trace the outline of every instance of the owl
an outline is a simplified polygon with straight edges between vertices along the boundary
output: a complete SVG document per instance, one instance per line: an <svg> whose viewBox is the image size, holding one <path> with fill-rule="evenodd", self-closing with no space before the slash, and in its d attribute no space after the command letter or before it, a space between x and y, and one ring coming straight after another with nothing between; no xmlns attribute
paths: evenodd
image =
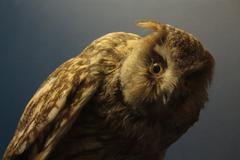
<svg viewBox="0 0 240 160"><path fill-rule="evenodd" d="M166 152L170 145L177 141L198 119L200 112L208 98L207 90L210 84L213 72L214 58L193 35L173 26L152 21L138 21L137 26L152 30L148 35L140 36L132 33L116 32L107 34L95 40L78 55L59 66L42 84L28 103L21 117L15 133L5 152L3 159L8 160L12 159L17 160L130 160L163 160Z"/></svg>

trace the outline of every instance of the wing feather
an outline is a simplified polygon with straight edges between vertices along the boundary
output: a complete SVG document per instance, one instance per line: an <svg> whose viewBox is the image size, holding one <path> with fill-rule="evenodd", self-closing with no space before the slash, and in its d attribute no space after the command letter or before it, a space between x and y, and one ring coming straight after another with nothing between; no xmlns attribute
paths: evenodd
<svg viewBox="0 0 240 160"><path fill-rule="evenodd" d="M90 68L91 70L90 60L78 56L69 60L56 69L42 85L26 106L19 123L14 136L12 140L8 146L3 159L5 160L9 159L13 156L22 154L39 136L47 126L51 123L55 126L53 132L54 134L48 137L44 147L48 151L50 151L57 141L68 127L74 120L77 114L84 105L91 97L95 92L98 87L99 81L97 74L91 73ZM48 152L44 152L44 154L39 155L40 159L47 156Z"/></svg>
<svg viewBox="0 0 240 160"><path fill-rule="evenodd" d="M81 109L94 94L101 82L103 75L110 73L112 69L116 68L117 63L124 57L128 50L131 50L132 46L130 45L132 41L140 38L139 36L131 33L117 32L113 33L110 33L92 42L88 47L84 49L82 53L66 62L57 68L41 86L29 102L26 107L21 118L13 138L8 146L3 159L8 160L25 152L34 142L45 137L43 146L40 151L37 152L32 159L37 160L42 160L46 158L54 146L71 125L74 121ZM46 131L51 128L50 134Z"/></svg>

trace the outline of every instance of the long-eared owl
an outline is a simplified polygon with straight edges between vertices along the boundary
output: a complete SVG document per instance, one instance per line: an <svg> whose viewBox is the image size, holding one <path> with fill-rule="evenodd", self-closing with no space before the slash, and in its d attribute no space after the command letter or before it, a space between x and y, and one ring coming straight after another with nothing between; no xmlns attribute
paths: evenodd
<svg viewBox="0 0 240 160"><path fill-rule="evenodd" d="M152 21L140 21L136 25L153 31L145 36L140 36L132 33L118 32L110 33L95 40L78 55L59 66L43 83L28 103L22 115L14 135L4 155L4 160L16 159L47 160L121 160L156 160L163 159L167 148L186 132L198 119L200 111L208 99L207 89L211 81L214 64L214 59L210 54L193 35L173 26Z"/></svg>

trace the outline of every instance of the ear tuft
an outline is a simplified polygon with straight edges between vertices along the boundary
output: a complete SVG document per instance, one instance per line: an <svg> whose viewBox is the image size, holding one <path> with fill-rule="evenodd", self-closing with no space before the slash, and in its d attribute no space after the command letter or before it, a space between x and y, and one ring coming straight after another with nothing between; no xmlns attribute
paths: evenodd
<svg viewBox="0 0 240 160"><path fill-rule="evenodd" d="M139 20L141 21L137 21L136 24L137 26L142 28L149 29L155 31L163 30L165 27L166 26L156 21L152 20Z"/></svg>

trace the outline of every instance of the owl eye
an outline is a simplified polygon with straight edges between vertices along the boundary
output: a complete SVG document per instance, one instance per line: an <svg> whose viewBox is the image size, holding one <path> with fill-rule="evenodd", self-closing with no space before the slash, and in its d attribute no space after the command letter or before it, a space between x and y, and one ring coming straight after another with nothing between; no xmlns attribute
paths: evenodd
<svg viewBox="0 0 240 160"><path fill-rule="evenodd" d="M158 63L154 63L151 67L151 72L155 74L157 74L161 72L162 70L162 66Z"/></svg>

